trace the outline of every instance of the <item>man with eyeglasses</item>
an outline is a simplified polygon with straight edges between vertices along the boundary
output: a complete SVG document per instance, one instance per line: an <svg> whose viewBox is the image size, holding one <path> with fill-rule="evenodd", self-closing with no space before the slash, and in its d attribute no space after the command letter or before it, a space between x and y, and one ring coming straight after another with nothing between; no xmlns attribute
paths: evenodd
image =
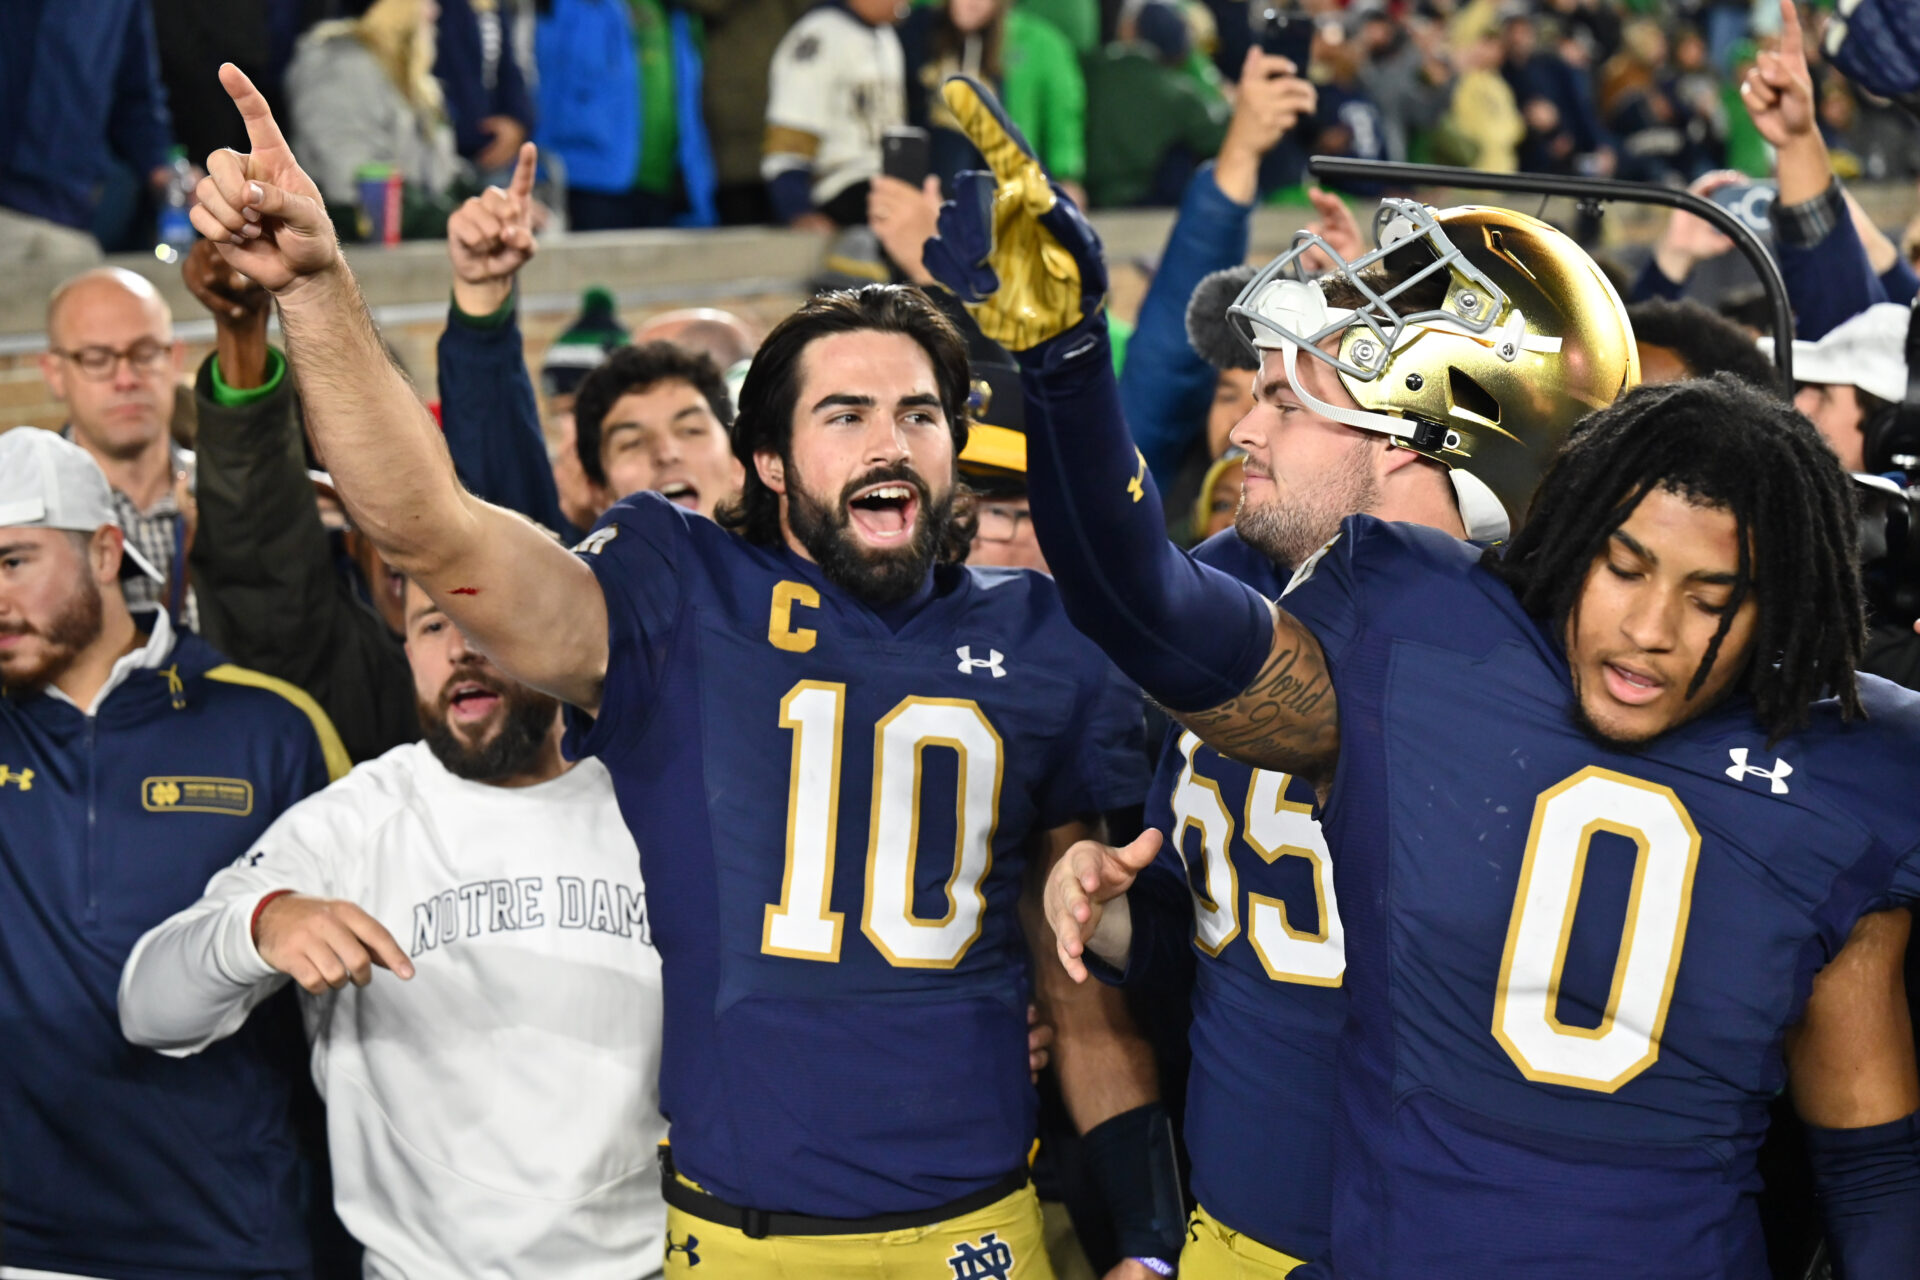
<svg viewBox="0 0 1920 1280"><path fill-rule="evenodd" d="M109 480L115 512L128 540L160 571L164 581L129 583L128 604L133 610L164 609L178 628L198 630L198 606L187 578L187 550L192 537L193 454L172 444L168 427L183 366L183 346L174 338L170 309L150 282L122 268L104 267L76 275L56 287L49 299L47 318L48 349L40 358L42 374L52 395L67 406L68 420L63 434L90 454Z"/></svg>

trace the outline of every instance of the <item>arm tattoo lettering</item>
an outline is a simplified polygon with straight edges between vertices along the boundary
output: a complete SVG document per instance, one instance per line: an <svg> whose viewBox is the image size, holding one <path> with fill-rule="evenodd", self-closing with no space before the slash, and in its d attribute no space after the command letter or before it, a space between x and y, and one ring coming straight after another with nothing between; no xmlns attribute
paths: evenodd
<svg viewBox="0 0 1920 1280"><path fill-rule="evenodd" d="M1273 648L1265 665L1247 689L1230 701L1208 710L1176 714L1177 719L1222 754L1260 768L1293 773L1316 785L1330 779L1338 750L1337 700L1321 647L1312 633L1277 608Z"/></svg>

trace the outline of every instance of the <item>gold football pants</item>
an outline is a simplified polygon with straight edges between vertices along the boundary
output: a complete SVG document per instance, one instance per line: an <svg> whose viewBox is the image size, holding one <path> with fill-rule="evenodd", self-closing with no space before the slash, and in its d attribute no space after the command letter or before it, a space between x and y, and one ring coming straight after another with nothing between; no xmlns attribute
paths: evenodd
<svg viewBox="0 0 1920 1280"><path fill-rule="evenodd" d="M1054 1280L1047 1256L1039 1201L1031 1184L971 1213L921 1227L866 1234L750 1237L740 1230L713 1223L669 1205L664 1275L677 1280L984 1280Z"/></svg>
<svg viewBox="0 0 1920 1280"><path fill-rule="evenodd" d="M1179 1259L1179 1272L1182 1280L1279 1280L1305 1262L1261 1243L1220 1223L1199 1206L1189 1219L1187 1238Z"/></svg>

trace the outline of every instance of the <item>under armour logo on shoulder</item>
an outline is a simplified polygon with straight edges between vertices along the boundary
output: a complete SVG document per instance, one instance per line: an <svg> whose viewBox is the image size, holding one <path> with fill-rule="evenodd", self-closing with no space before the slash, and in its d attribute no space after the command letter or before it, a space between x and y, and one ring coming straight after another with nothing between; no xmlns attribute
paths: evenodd
<svg viewBox="0 0 1920 1280"><path fill-rule="evenodd" d="M1724 771L1729 778L1738 782L1749 776L1767 777L1771 785L1771 792L1775 795L1785 795L1790 791L1785 781L1793 772L1793 767L1783 759L1779 760L1775 769L1769 770L1748 764L1749 750L1743 747L1729 749L1732 764Z"/></svg>
<svg viewBox="0 0 1920 1280"><path fill-rule="evenodd" d="M980 668L987 668L995 679L1005 677L1007 673L1003 667L1003 654L995 649L989 649L989 657L985 659L973 659L970 647L964 645L957 648L955 652L959 660L957 670L964 674Z"/></svg>
<svg viewBox="0 0 1920 1280"><path fill-rule="evenodd" d="M690 1233L683 1244L674 1243L670 1230L666 1236L666 1245L664 1258L670 1260L672 1253L679 1252L686 1254L688 1268L697 1267L700 1263L700 1258L696 1250L699 1243L698 1237Z"/></svg>
<svg viewBox="0 0 1920 1280"><path fill-rule="evenodd" d="M987 1232L980 1239L977 1245L966 1241L957 1242L955 1253L946 1260L952 1271L952 1280L1010 1280L1015 1262L1014 1252L1008 1244L998 1239L996 1232Z"/></svg>

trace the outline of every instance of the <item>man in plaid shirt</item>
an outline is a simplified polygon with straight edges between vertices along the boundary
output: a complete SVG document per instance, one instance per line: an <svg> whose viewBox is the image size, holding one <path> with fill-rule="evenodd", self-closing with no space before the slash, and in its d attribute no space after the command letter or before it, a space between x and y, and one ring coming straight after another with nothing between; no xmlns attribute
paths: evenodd
<svg viewBox="0 0 1920 1280"><path fill-rule="evenodd" d="M198 629L198 609L187 577L187 552L192 530L193 456L174 445L167 430L183 365L183 346L174 337L168 305L148 281L124 269L108 267L81 273L58 286L50 297L47 324L49 349L41 358L42 373L53 396L67 405L68 423L62 434L89 452L109 480L114 508L128 541L164 574L164 583L141 580L127 584L128 605L134 610L165 609L177 627Z"/></svg>

